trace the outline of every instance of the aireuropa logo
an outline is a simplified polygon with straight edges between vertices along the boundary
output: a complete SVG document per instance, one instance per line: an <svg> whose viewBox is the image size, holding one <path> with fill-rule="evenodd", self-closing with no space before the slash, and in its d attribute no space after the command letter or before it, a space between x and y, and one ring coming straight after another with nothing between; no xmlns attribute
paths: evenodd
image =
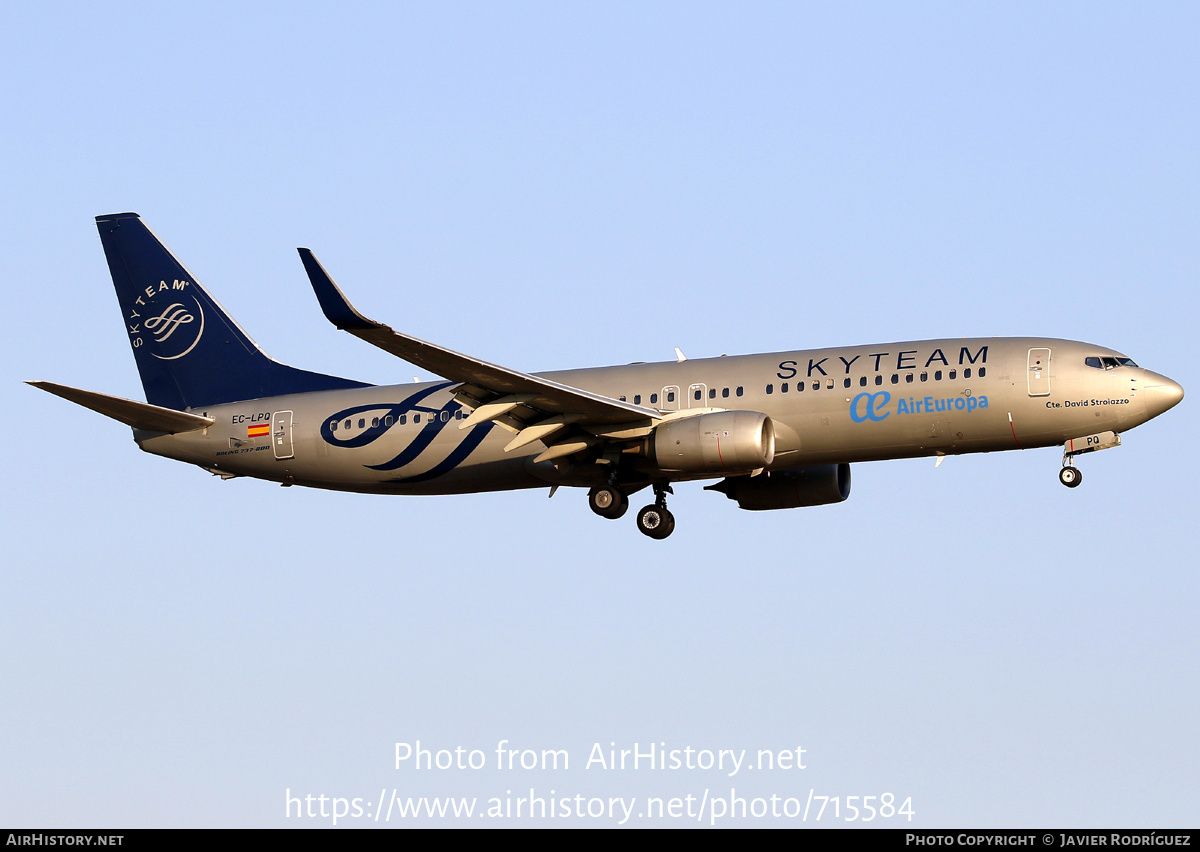
<svg viewBox="0 0 1200 852"><path fill-rule="evenodd" d="M887 418L891 412L880 413L879 409L887 405L891 398L890 392L882 391L875 393L860 393L851 401L850 415L853 422L860 423L870 420L875 421L881 421Z"/></svg>
<svg viewBox="0 0 1200 852"><path fill-rule="evenodd" d="M897 399L895 414L899 416L915 414L937 414L957 411L969 413L979 409L986 409L989 405L988 398L983 395L973 397L968 389L958 396L937 398L929 396L923 398L901 397ZM853 422L882 421L894 412L881 410L891 402L891 393L884 391L874 393L860 393L851 400L850 415Z"/></svg>
<svg viewBox="0 0 1200 852"><path fill-rule="evenodd" d="M157 288L152 286L145 288L145 295L135 299L128 320L127 328L132 338L131 344L135 350L145 343L144 333L149 333L155 345L150 354L161 360L176 360L190 353L199 342L204 332L205 318L201 302L188 291L191 282L175 280L171 286L162 280ZM157 298L164 290L167 294L164 299ZM159 308L163 301L168 301L167 307Z"/></svg>

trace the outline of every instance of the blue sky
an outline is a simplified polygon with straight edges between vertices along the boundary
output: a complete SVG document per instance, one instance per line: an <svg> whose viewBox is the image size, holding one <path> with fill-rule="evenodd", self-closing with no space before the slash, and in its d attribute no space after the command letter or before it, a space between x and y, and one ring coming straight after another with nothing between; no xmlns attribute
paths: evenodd
<svg viewBox="0 0 1200 852"><path fill-rule="evenodd" d="M417 335L524 371L702 356L951 336L1046 335L1110 345L1193 390L1198 230L1197 8L1189 4L345 4L206 4L203 8L67 3L0 11L3 116L3 445L8 447L0 608L0 823L54 826L317 826L329 821L286 817L286 792L378 801L381 789L411 796L644 796L911 796L914 826L1194 826L1200 811L1195 462L1186 440L1191 401L1127 435L1121 449L1085 458L1083 488L1061 488L1056 450L856 465L851 500L834 507L752 514L694 484L675 489L676 534L661 544L591 515L580 492L385 499L229 481L138 452L125 428L22 385L39 378L142 399L92 217L137 210L268 353L292 365L385 384L428 375L329 327L319 312L293 248L310 246L363 312ZM594 743L704 749L805 749L806 770L743 772L584 769ZM432 747L566 749L569 770L396 770L395 742Z"/></svg>

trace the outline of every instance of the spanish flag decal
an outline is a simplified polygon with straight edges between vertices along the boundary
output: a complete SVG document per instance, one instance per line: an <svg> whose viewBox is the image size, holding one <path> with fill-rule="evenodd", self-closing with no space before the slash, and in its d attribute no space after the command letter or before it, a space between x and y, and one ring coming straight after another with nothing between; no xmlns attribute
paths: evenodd
<svg viewBox="0 0 1200 852"><path fill-rule="evenodd" d="M251 425L247 427L247 437L251 438L267 436L270 434L270 424L264 422L263 424Z"/></svg>

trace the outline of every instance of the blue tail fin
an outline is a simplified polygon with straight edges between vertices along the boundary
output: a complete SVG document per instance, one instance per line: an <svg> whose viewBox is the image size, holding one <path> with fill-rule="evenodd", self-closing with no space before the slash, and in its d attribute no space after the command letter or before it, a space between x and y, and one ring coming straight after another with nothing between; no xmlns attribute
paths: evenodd
<svg viewBox="0 0 1200 852"><path fill-rule="evenodd" d="M124 213L97 217L97 224L148 403L178 410L285 394L369 386L363 383L292 368L270 359L241 329L135 213Z"/></svg>

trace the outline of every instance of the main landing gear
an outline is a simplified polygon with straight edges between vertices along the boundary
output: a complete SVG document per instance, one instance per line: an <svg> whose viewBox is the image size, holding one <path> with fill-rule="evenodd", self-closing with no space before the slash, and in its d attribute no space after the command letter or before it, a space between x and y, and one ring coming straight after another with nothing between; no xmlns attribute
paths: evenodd
<svg viewBox="0 0 1200 852"><path fill-rule="evenodd" d="M589 492L589 505L595 514L608 519L617 519L623 516L629 507L628 497L616 486L593 487Z"/></svg>
<svg viewBox="0 0 1200 852"><path fill-rule="evenodd" d="M637 517L637 526L639 531L651 538L660 540L668 537L675 529L675 520L673 514L667 509L665 497L666 493L673 493L669 485L654 484L653 488L655 493L655 503L647 506L640 510Z"/></svg>
<svg viewBox="0 0 1200 852"><path fill-rule="evenodd" d="M653 539L664 539L672 533L675 527L675 519L666 506L666 493L674 493L668 484L654 484L655 502L643 508L637 513L637 527L640 532ZM599 516L610 519L621 518L626 512L629 505L628 498L618 486L614 485L593 487L589 492L589 507Z"/></svg>

